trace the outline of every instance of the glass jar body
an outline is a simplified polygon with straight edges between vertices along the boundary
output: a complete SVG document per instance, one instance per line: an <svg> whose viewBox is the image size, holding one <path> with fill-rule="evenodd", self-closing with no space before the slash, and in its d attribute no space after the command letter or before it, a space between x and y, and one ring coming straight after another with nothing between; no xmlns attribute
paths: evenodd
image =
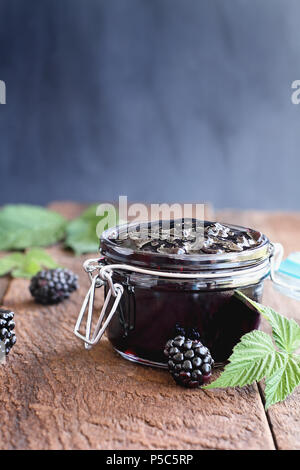
<svg viewBox="0 0 300 470"><path fill-rule="evenodd" d="M260 321L260 316L257 311L249 309L234 295L236 288L255 301L261 302L263 287L263 278L255 284L230 289L219 288L215 285L211 288L200 286L198 282L152 278L148 276L134 276L120 272L114 274L114 281L123 284L124 292L117 311L107 327L107 335L114 348L125 358L141 363L163 367L166 361L163 352L166 341L174 336L176 324L188 331L193 328L198 329L202 341L210 350L215 362L224 363L231 354L233 348L243 335L259 327Z"/></svg>

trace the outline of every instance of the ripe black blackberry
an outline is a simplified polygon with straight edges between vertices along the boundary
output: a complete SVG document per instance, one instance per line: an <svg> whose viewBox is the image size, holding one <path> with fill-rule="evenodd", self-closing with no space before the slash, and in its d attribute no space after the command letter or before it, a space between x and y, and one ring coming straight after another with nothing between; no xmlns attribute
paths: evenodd
<svg viewBox="0 0 300 470"><path fill-rule="evenodd" d="M69 298L70 294L78 288L78 276L71 271L67 269L58 268L58 269L45 270L41 271L32 277L29 289L36 302L43 304L56 304L61 302L65 299Z"/></svg>
<svg viewBox="0 0 300 470"><path fill-rule="evenodd" d="M197 339L191 339L183 335L179 335L167 342L165 348L164 353L168 359L168 368L175 381L180 385L190 388L196 388L209 381L214 363L209 350Z"/></svg>
<svg viewBox="0 0 300 470"><path fill-rule="evenodd" d="M16 336L13 331L15 327L14 316L14 312L4 308L0 308L0 332L1 350L5 351L5 354L8 355L11 349L16 342Z"/></svg>

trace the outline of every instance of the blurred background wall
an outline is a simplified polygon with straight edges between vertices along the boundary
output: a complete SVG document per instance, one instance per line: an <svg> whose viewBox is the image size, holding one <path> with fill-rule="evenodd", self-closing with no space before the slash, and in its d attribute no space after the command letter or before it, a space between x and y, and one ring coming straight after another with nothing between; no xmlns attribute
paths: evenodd
<svg viewBox="0 0 300 470"><path fill-rule="evenodd" d="M7 83L7 105L0 105L0 203L17 202L45 203L55 199L98 201L114 200L121 194L128 195L129 199L150 202L177 201L194 202L211 201L218 207L264 208L269 209L300 209L300 107L291 103L291 82L300 78L300 0L0 0L0 79Z"/></svg>

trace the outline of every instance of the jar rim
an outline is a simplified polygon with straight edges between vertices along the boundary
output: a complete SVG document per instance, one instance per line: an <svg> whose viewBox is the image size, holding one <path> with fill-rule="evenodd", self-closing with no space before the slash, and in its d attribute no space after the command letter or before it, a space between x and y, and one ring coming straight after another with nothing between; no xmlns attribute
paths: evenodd
<svg viewBox="0 0 300 470"><path fill-rule="evenodd" d="M192 272L202 270L214 270L227 269L246 268L252 266L259 265L270 257L272 245L267 236L260 231L233 224L226 224L226 226L239 231L250 231L258 236L261 241L257 246L238 252L231 252L212 254L195 253L185 254L180 254L158 253L139 250L117 244L112 237L121 232L137 226L144 222L138 222L122 224L104 231L101 236L100 243L100 253L110 261L108 262L127 263L140 267L149 267L160 270Z"/></svg>

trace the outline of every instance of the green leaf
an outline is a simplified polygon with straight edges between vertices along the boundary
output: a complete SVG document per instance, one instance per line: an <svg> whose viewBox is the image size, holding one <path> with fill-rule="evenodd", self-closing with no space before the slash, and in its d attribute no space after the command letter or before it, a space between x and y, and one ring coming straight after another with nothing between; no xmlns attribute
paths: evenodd
<svg viewBox="0 0 300 470"><path fill-rule="evenodd" d="M285 360L281 367L274 372L266 381L265 394L266 399L265 408L268 409L271 405L284 400L291 394L300 383L300 368L299 363L296 358L289 355L285 355Z"/></svg>
<svg viewBox="0 0 300 470"><path fill-rule="evenodd" d="M300 346L300 327L293 319L289 319L277 313L276 311L269 307L266 307L262 312L262 314L268 321L272 327L272 331L274 340L277 346L281 349L289 353L292 353L297 350Z"/></svg>
<svg viewBox="0 0 300 470"><path fill-rule="evenodd" d="M243 336L238 344L234 347L233 352L222 374L213 382L203 388L207 389L233 387L240 386L240 387L251 384L255 381L258 381L267 376L270 370L275 370L282 365L283 360L282 356L274 347L271 337L267 334L261 331L255 330Z"/></svg>
<svg viewBox="0 0 300 470"><path fill-rule="evenodd" d="M274 340L276 344L280 349L289 353L292 353L297 350L300 346L300 326L292 319L290 320L284 316L279 314L273 309L269 307L264 306L248 298L242 293L240 291L236 291L236 294L240 297L242 301L248 302L259 311L264 318L269 322L272 327L272 331Z"/></svg>
<svg viewBox="0 0 300 470"><path fill-rule="evenodd" d="M300 367L300 355L296 354L293 354L293 359L295 360L299 367Z"/></svg>
<svg viewBox="0 0 300 470"><path fill-rule="evenodd" d="M221 388L247 385L266 378L265 397L266 401L265 405L266 409L273 404L286 399L287 396L291 394L300 383L300 356L292 353L300 346L300 327L294 320L290 320L276 312L272 308L264 306L250 299L240 292L236 291L235 295L250 308L254 308L264 316L272 327L273 337L275 344L280 350L276 350L271 337L265 333L258 331L254 331L243 336L240 342L236 345L230 358L229 363L219 377L212 383L204 387L204 389Z"/></svg>
<svg viewBox="0 0 300 470"><path fill-rule="evenodd" d="M98 223L106 217L107 213L102 216L97 216L96 213L98 206L96 204L91 206L86 210L77 218L73 220L68 224L67 229L67 235L65 243L66 247L71 248L76 254L91 253L96 253L99 248L99 239L96 232ZM107 224L106 229L109 225Z"/></svg>
<svg viewBox="0 0 300 470"><path fill-rule="evenodd" d="M10 273L13 269L22 264L23 255L20 253L14 253L7 256L2 257L0 260L0 276Z"/></svg>
<svg viewBox="0 0 300 470"><path fill-rule="evenodd" d="M65 234L66 221L61 215L57 213L38 206L24 205L6 205L0 212L0 250L22 250L34 246L47 246L61 240Z"/></svg>
<svg viewBox="0 0 300 470"><path fill-rule="evenodd" d="M58 267L58 264L52 259L50 255L43 250L39 249L30 249L26 254L19 253L15 253L4 257L0 259L0 276L6 274L11 273L12 277L19 278L30 278L38 272L43 268L53 269Z"/></svg>
<svg viewBox="0 0 300 470"><path fill-rule="evenodd" d="M13 278L27 278L29 279L36 274L41 270L41 265L37 262L33 260L32 261L26 260L24 258L24 261L23 265L13 270L11 274Z"/></svg>
<svg viewBox="0 0 300 470"><path fill-rule="evenodd" d="M28 263L32 262L36 262L37 263L41 266L45 268L52 269L54 269L58 267L58 265L49 254L45 251L41 249L35 248L33 248L26 253L26 259Z"/></svg>

